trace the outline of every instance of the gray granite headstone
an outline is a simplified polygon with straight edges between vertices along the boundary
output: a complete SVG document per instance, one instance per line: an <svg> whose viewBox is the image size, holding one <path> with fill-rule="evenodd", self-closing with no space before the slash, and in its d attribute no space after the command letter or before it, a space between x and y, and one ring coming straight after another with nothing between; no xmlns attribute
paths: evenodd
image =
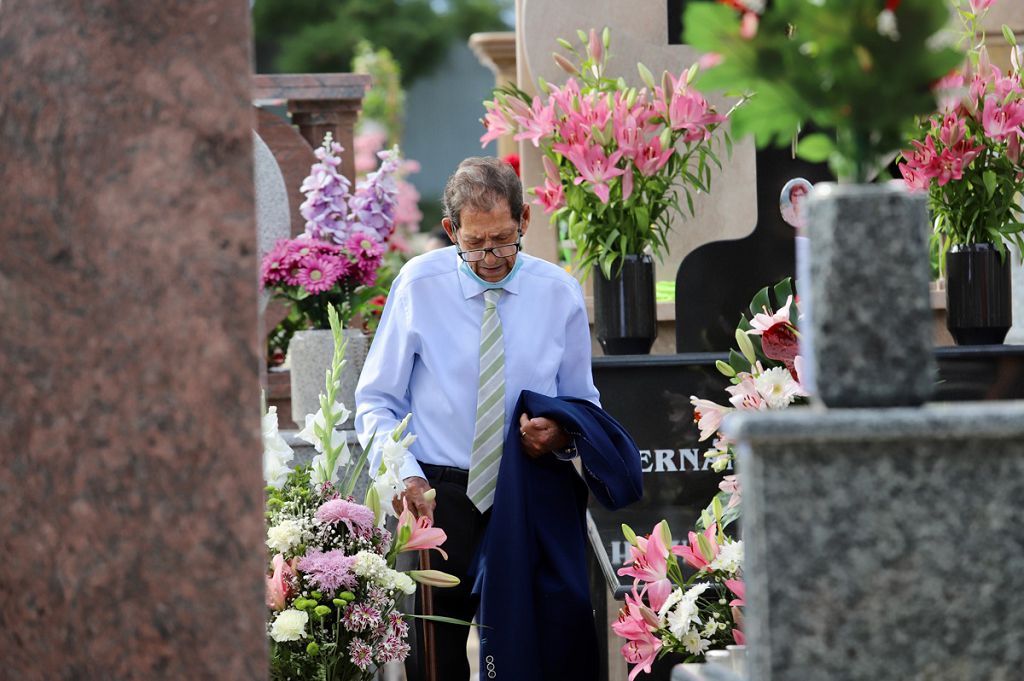
<svg viewBox="0 0 1024 681"><path fill-rule="evenodd" d="M927 259L928 219L925 198L887 185L839 185L821 182L806 200L810 249L808 281L802 287L810 311L809 322L803 326L801 343L813 395L831 407L900 406L922 404L933 392L936 370L932 352L932 317L929 294L930 272Z"/></svg>
<svg viewBox="0 0 1024 681"><path fill-rule="evenodd" d="M270 149L257 133L253 130L254 177L255 187L255 210L258 238L258 249L260 260L269 251L278 240L288 238L290 234L290 214L287 188L280 168ZM264 291L260 297L261 310L266 307L270 295Z"/></svg>
<svg viewBox="0 0 1024 681"><path fill-rule="evenodd" d="M1011 247L1012 261L1011 267L1012 277L1012 310L1013 324L1005 340L1006 344L1024 344L1024 268L1020 260L1020 251L1015 247Z"/></svg>
<svg viewBox="0 0 1024 681"><path fill-rule="evenodd" d="M795 408L783 412L739 414L726 420L726 433L739 441L739 467L743 488L749 678L761 681L912 681L1017 680L1024 668L1024 523L1024 402L943 404L921 408L826 410Z"/></svg>

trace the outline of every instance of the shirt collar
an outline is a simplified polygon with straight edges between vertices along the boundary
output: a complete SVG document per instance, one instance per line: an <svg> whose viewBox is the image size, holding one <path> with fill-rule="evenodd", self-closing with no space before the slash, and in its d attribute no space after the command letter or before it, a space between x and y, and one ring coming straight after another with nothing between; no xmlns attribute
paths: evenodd
<svg viewBox="0 0 1024 681"><path fill-rule="evenodd" d="M486 287L474 278L466 273L461 266L462 261L454 247L451 247L453 252L453 257L455 262L455 266L461 289L465 299L469 299L482 294ZM519 294L520 288L520 282L522 278L522 271L515 276L504 285L503 289L506 293L515 294ZM516 258L524 258L524 253L520 251ZM520 267L525 266L525 261Z"/></svg>

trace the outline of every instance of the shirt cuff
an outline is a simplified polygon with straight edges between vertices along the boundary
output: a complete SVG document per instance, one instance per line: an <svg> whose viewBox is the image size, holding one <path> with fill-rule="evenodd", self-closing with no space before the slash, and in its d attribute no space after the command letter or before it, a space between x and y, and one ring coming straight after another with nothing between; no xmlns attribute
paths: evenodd
<svg viewBox="0 0 1024 681"><path fill-rule="evenodd" d="M421 467L415 457L410 454L407 454L404 462L399 471L400 476L403 481L411 477L419 477L425 479L427 479Z"/></svg>
<svg viewBox="0 0 1024 681"><path fill-rule="evenodd" d="M552 450L552 453L558 460L567 461L574 459L578 456L578 452L576 446L575 434L570 433L570 443L564 449L556 450Z"/></svg>

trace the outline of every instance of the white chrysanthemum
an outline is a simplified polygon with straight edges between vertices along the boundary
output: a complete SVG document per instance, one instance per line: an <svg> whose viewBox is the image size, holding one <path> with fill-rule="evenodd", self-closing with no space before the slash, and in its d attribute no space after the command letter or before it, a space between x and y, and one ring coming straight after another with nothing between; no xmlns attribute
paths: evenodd
<svg viewBox="0 0 1024 681"><path fill-rule="evenodd" d="M400 590L404 593L408 595L415 593L416 589L416 583L409 575L399 572L394 572L393 579L394 587Z"/></svg>
<svg viewBox="0 0 1024 681"><path fill-rule="evenodd" d="M702 637L710 638L716 634L719 628L718 623L713 619L709 619L706 624L703 631L701 633Z"/></svg>
<svg viewBox="0 0 1024 681"><path fill-rule="evenodd" d="M690 628L691 624L699 624L699 612L695 600L683 598L667 615L667 622L669 629L674 636L680 640Z"/></svg>
<svg viewBox="0 0 1024 681"><path fill-rule="evenodd" d="M283 520L277 525L268 528L266 544L270 549L278 553L284 553L301 543L304 537L304 533L302 524L295 520Z"/></svg>
<svg viewBox="0 0 1024 681"><path fill-rule="evenodd" d="M805 392L793 378L789 370L783 367L776 367L765 371L754 377L754 386L770 409L783 409L792 403L797 396L805 396Z"/></svg>
<svg viewBox="0 0 1024 681"><path fill-rule="evenodd" d="M718 555L710 565L711 569L717 572L722 572L730 574L736 573L742 566L744 552L742 539L741 541L728 542L721 546Z"/></svg>
<svg viewBox="0 0 1024 681"><path fill-rule="evenodd" d="M393 579L389 573L395 572L388 567L384 558L377 554L366 551L360 551L355 557L352 567L352 572L358 576L363 577L381 586L388 588L393 587Z"/></svg>
<svg viewBox="0 0 1024 681"><path fill-rule="evenodd" d="M683 591L679 588L675 588L665 600L657 615L662 619L683 597Z"/></svg>
<svg viewBox="0 0 1024 681"><path fill-rule="evenodd" d="M280 612L271 626L270 635L276 642L291 641L295 641L307 636L305 629L308 622L308 615L306 612L294 609L290 609Z"/></svg>
<svg viewBox="0 0 1024 681"><path fill-rule="evenodd" d="M698 655L704 653L710 645L710 641L701 638L696 629L691 628L679 639L685 649L692 655Z"/></svg>

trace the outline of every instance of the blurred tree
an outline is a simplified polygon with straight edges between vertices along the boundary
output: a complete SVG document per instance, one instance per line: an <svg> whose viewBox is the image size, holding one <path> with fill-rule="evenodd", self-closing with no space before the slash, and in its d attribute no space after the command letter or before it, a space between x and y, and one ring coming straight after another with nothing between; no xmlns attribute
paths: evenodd
<svg viewBox="0 0 1024 681"><path fill-rule="evenodd" d="M258 71L267 73L340 72L348 71L360 40L368 40L376 46L387 48L399 64L407 86L418 77L429 73L444 57L450 44L478 31L507 29L505 20L512 0L256 0L253 9Z"/></svg>

